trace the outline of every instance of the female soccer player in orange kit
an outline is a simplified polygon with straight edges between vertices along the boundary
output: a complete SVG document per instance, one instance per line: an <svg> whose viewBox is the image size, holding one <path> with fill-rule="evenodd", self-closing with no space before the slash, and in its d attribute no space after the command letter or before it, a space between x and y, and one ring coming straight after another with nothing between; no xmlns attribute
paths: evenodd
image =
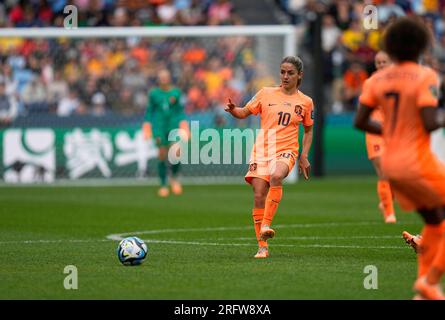
<svg viewBox="0 0 445 320"><path fill-rule="evenodd" d="M225 110L235 117L241 119L245 118L253 114L260 115L261 123L261 131L257 138L252 152L248 171L244 179L252 185L254 194L253 220L259 248L255 258L267 258L269 254L267 240L274 237L275 232L271 227L272 221L282 197L282 182L292 170L297 159L300 173L304 175L305 179L309 179L310 166L308 155L312 143L314 116L314 111L312 99L304 94L299 89L303 75L303 63L299 57L289 56L283 59L280 65L280 77L281 85L277 87L264 87L243 107L237 107L229 100ZM302 142L302 150L299 157L299 144L298 139L300 122L304 128L304 134Z"/></svg>
<svg viewBox="0 0 445 320"><path fill-rule="evenodd" d="M385 148L381 162L383 174L388 178L396 198L404 210L409 211L416 210L424 220L424 225L418 258L418 277L414 285L417 299L445 299L440 285L440 281L445 271L445 167L432 152L430 146L430 132L445 126L445 115L437 109L439 82L437 74L430 68L418 64L419 57L429 46L430 34L423 22L412 18L400 18L390 25L384 34L384 44L385 50L393 61L392 65L375 74L365 83L362 94L359 99L360 103L355 122L357 128L376 134L383 134ZM384 118L383 126L371 120L370 115L377 106L381 107Z"/></svg>
<svg viewBox="0 0 445 320"><path fill-rule="evenodd" d="M393 198L391 188L389 182L384 176L381 170L381 158L384 148L383 138L379 135L375 135L367 132L365 136L368 158L372 162L378 177L377 188L378 197L380 198L379 208L382 212L386 223L395 223L396 219L393 202ZM379 51L375 57L375 66L378 71L390 65L391 61L388 55L383 51ZM372 114L371 119L383 123L383 116L381 111L378 107Z"/></svg>

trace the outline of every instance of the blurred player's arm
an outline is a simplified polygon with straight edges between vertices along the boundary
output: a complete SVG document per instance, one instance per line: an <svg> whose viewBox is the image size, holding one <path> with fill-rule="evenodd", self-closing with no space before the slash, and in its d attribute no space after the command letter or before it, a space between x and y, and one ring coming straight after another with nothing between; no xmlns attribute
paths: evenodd
<svg viewBox="0 0 445 320"><path fill-rule="evenodd" d="M438 107L423 107L421 110L421 118L424 126L427 131L430 132L442 127L445 127L445 111L437 108Z"/></svg>
<svg viewBox="0 0 445 320"><path fill-rule="evenodd" d="M444 127L445 123L443 110L438 109L439 99L438 100L439 90L439 78L436 72L431 70L426 75L418 90L419 94L417 98L417 105L420 109L421 119L424 127L427 132L433 131L442 127Z"/></svg>
<svg viewBox="0 0 445 320"><path fill-rule="evenodd" d="M190 128L188 120L186 119L185 110L185 105L183 97L183 93L181 91L181 95L178 100L180 111L181 116L180 117L181 119L179 123L180 136L184 141L188 141L190 137Z"/></svg>
<svg viewBox="0 0 445 320"><path fill-rule="evenodd" d="M370 116L374 109L370 107L363 104L360 104L355 117L354 124L356 128L370 133L382 135L382 129L381 124L375 121L372 121Z"/></svg>
<svg viewBox="0 0 445 320"><path fill-rule="evenodd" d="M247 117L252 114L252 113L248 107L240 108L242 107L236 107L232 102L230 98L229 101L224 109L225 111L230 113L230 114L236 118L241 119L243 119Z"/></svg>
<svg viewBox="0 0 445 320"><path fill-rule="evenodd" d="M152 95L150 91L149 96L146 111L142 127L143 137L146 141L147 140L151 139L153 135L152 130L152 126L151 122L153 118L153 112Z"/></svg>
<svg viewBox="0 0 445 320"><path fill-rule="evenodd" d="M302 141L302 151L299 160L299 171L300 175L302 173L305 179L309 179L310 171L310 163L308 159L309 152L312 144L313 136L313 126L304 126L304 133Z"/></svg>

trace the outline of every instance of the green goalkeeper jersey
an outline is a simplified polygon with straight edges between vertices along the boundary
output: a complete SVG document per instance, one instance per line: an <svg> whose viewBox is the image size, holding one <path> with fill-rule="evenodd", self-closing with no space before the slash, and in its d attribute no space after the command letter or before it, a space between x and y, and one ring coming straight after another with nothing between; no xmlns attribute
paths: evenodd
<svg viewBox="0 0 445 320"><path fill-rule="evenodd" d="M181 100L182 98L182 93L179 88L173 87L169 90L165 91L157 87L150 90L148 97L148 102L147 111L145 117L145 121L151 123L154 138L162 145L169 145L168 135L171 130L179 128L179 123L183 120L185 120L184 107Z"/></svg>

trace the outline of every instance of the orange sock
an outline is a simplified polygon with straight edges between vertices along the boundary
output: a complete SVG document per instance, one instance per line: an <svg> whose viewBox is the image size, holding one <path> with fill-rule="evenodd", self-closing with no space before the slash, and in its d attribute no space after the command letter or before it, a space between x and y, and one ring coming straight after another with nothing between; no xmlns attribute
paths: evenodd
<svg viewBox="0 0 445 320"><path fill-rule="evenodd" d="M438 240L438 245L437 252L433 259L431 268L429 271L428 276L428 280L432 283L438 283L440 280L445 271L445 222L442 222L441 225L440 229L441 237L439 242Z"/></svg>
<svg viewBox="0 0 445 320"><path fill-rule="evenodd" d="M388 215L394 214L394 210L393 199L390 185L388 181L386 180L378 180L377 187L377 191L380 201L381 202L383 206L384 215L385 219Z"/></svg>
<svg viewBox="0 0 445 320"><path fill-rule="evenodd" d="M268 246L267 242L265 241L260 240L260 234L261 224L263 219L264 213L264 208L254 208L252 212L254 222L254 226L256 235L256 238L260 247Z"/></svg>
<svg viewBox="0 0 445 320"><path fill-rule="evenodd" d="M418 256L418 277L425 275L429 270L434 260L441 241L443 238L443 233L445 225L442 221L442 223L438 225L426 224L422 231L422 238L419 255Z"/></svg>
<svg viewBox="0 0 445 320"><path fill-rule="evenodd" d="M262 220L262 225L271 225L272 221L282 197L282 186L271 186L269 189L268 194L266 198L266 201L263 222Z"/></svg>

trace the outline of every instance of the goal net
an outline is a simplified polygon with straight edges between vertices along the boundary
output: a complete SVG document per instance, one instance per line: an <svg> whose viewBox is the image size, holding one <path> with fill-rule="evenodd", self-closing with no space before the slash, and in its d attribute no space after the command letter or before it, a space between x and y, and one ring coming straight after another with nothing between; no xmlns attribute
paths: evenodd
<svg viewBox="0 0 445 320"><path fill-rule="evenodd" d="M181 172L184 181L217 183L227 181L241 181L246 170L252 144L250 130L258 129L258 117L237 121L228 116L223 110L229 96L237 105L244 105L261 87L280 83L278 68L282 57L296 54L294 30L291 26L225 26L219 27L117 28L82 28L69 30L56 28L34 29L0 29L2 64L5 74L0 81L6 83L6 95L9 102L15 106L15 113L0 128L0 175L5 182L14 183L51 182L73 180L80 182L95 181L116 181L120 179L156 183L158 151L153 140L145 140L141 131L147 104L147 93L156 83L157 70L167 67L171 72L174 84L182 90L186 117L192 129L188 161L184 161Z"/></svg>

